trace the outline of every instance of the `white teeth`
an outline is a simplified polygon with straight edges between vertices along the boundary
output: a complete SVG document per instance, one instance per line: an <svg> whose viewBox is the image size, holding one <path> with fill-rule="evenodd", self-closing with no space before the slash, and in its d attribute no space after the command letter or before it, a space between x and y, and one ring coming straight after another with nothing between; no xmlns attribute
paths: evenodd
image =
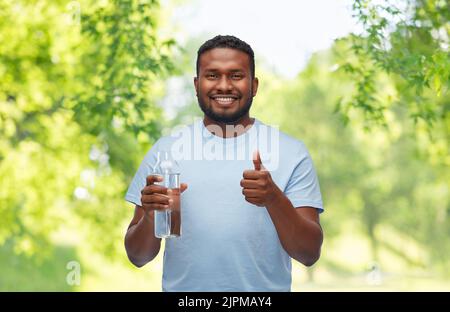
<svg viewBox="0 0 450 312"><path fill-rule="evenodd" d="M221 102L230 102L234 101L234 98L217 98L214 100Z"/></svg>

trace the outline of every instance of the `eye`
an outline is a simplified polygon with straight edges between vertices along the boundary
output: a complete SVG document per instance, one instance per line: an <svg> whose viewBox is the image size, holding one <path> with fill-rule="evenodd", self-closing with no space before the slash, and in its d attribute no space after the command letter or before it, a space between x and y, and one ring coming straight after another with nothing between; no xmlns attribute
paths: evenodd
<svg viewBox="0 0 450 312"><path fill-rule="evenodd" d="M218 77L217 74L213 73L207 73L206 76L207 79L216 79Z"/></svg>
<svg viewBox="0 0 450 312"><path fill-rule="evenodd" d="M231 75L231 78L235 80L238 80L243 78L243 75L240 73L235 73Z"/></svg>

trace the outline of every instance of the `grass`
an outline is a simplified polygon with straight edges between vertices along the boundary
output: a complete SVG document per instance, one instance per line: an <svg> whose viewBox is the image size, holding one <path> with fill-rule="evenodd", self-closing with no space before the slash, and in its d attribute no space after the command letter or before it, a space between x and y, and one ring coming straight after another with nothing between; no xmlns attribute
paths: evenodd
<svg viewBox="0 0 450 312"><path fill-rule="evenodd" d="M71 261L79 261L76 250L70 246L55 246L52 251L50 257L42 259L35 257L31 257L23 255L15 255L10 243L7 243L0 248L0 291L73 291L74 287L68 284L66 278L69 271L65 267Z"/></svg>

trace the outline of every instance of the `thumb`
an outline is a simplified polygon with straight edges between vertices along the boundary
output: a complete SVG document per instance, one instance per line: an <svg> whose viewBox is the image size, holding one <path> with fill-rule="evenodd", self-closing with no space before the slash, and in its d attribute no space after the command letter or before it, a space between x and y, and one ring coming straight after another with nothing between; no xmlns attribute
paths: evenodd
<svg viewBox="0 0 450 312"><path fill-rule="evenodd" d="M180 191L181 193L185 191L188 187L186 183L181 183L180 186Z"/></svg>
<svg viewBox="0 0 450 312"><path fill-rule="evenodd" d="M264 166L262 164L261 158L258 150L256 150L253 154L253 161L255 169L256 170L258 171L264 168Z"/></svg>

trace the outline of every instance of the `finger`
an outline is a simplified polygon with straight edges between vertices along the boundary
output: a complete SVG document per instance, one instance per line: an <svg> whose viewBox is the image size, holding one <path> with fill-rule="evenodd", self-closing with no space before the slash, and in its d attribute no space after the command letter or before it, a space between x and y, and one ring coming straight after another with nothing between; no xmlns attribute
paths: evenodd
<svg viewBox="0 0 450 312"><path fill-rule="evenodd" d="M142 203L147 204L163 204L167 205L170 204L171 199L168 196L160 194L153 194L151 195L143 195L141 198Z"/></svg>
<svg viewBox="0 0 450 312"><path fill-rule="evenodd" d="M259 198L253 197L245 197L245 200L250 203L258 206L262 206L261 205L259 201Z"/></svg>
<svg viewBox="0 0 450 312"><path fill-rule="evenodd" d="M164 187L165 186L156 185L152 184L154 185L145 186L141 193L143 195L150 195L155 193L162 194L167 194L168 188Z"/></svg>
<svg viewBox="0 0 450 312"><path fill-rule="evenodd" d="M189 186L185 183L181 183L180 186L180 191L181 193L185 191L188 187Z"/></svg>
<svg viewBox="0 0 450 312"><path fill-rule="evenodd" d="M243 179L240 182L240 186L244 188L252 189L256 189L260 187L259 182L257 180Z"/></svg>
<svg viewBox="0 0 450 312"><path fill-rule="evenodd" d="M252 180L256 180L262 177L261 172L262 171L250 170L245 170L243 173L244 180L245 179Z"/></svg>
<svg viewBox="0 0 450 312"><path fill-rule="evenodd" d="M243 195L246 197L251 197L260 198L261 194L259 193L262 193L258 190L252 189L248 189L244 188L242 191Z"/></svg>
<svg viewBox="0 0 450 312"><path fill-rule="evenodd" d="M157 175L150 175L148 176L147 176L146 180L147 186L150 185L154 184L154 183L163 181L163 178L161 176Z"/></svg>
<svg viewBox="0 0 450 312"><path fill-rule="evenodd" d="M262 163L259 152L257 149L253 154L253 161L255 170L259 171L260 169L261 171Z"/></svg>

